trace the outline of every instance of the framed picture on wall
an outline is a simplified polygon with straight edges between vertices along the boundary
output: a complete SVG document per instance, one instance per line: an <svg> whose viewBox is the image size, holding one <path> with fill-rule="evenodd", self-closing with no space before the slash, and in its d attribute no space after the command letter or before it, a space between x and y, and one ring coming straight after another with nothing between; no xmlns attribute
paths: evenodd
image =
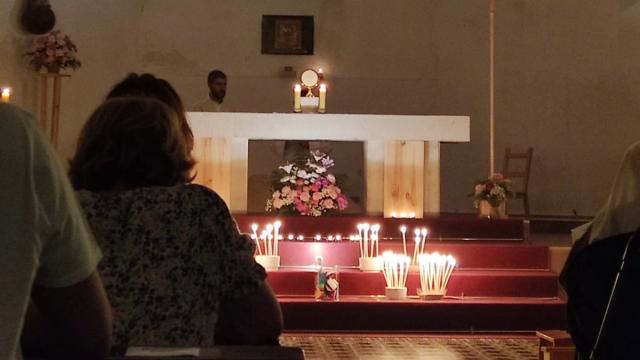
<svg viewBox="0 0 640 360"><path fill-rule="evenodd" d="M263 15L262 20L262 54L291 55L314 55L314 16L293 16Z"/></svg>

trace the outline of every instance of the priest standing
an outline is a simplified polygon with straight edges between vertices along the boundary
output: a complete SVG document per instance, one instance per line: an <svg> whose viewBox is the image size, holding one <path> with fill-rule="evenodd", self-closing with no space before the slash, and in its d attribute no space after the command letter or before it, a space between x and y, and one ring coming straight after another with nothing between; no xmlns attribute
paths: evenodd
<svg viewBox="0 0 640 360"><path fill-rule="evenodd" d="M225 73L220 70L212 70L209 74L207 80L209 91L209 95L207 99L201 102L196 104L192 107L192 111L197 112L231 112L232 110L223 103L226 94L227 82L227 77Z"/></svg>

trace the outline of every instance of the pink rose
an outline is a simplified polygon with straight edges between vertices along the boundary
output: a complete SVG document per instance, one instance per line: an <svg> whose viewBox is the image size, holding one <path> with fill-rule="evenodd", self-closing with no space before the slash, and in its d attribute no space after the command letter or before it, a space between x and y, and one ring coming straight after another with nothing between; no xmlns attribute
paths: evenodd
<svg viewBox="0 0 640 360"><path fill-rule="evenodd" d="M314 192L318 192L320 190L321 186L321 184L317 182L315 183L311 186L311 190Z"/></svg>
<svg viewBox="0 0 640 360"><path fill-rule="evenodd" d="M296 179L296 183L299 187L300 186L304 185L304 180L300 179L298 179L297 181Z"/></svg>
<svg viewBox="0 0 640 360"><path fill-rule="evenodd" d="M485 190L485 186L481 184L477 184L475 187L475 192L476 194L479 193L483 192Z"/></svg>
<svg viewBox="0 0 640 360"><path fill-rule="evenodd" d="M504 175L500 173L496 173L493 175L493 179L496 181L503 181L504 179Z"/></svg>
<svg viewBox="0 0 640 360"><path fill-rule="evenodd" d="M328 182L335 183L336 181L336 179L334 175L330 174L329 175L328 173L327 178L330 181Z"/></svg>
<svg viewBox="0 0 640 360"><path fill-rule="evenodd" d="M284 186L281 191L283 195L287 195L291 193L291 188L288 186Z"/></svg>
<svg viewBox="0 0 640 360"><path fill-rule="evenodd" d="M339 196L337 200L339 209L342 210L346 209L348 205L348 201L347 200L344 196Z"/></svg>
<svg viewBox="0 0 640 360"><path fill-rule="evenodd" d="M304 202L308 202L310 200L310 196L309 192L305 191L300 194L300 200Z"/></svg>
<svg viewBox="0 0 640 360"><path fill-rule="evenodd" d="M273 199L273 204L274 208L279 209L284 205L283 201L280 199L275 199L274 201Z"/></svg>
<svg viewBox="0 0 640 360"><path fill-rule="evenodd" d="M327 199L322 202L322 206L326 209L333 209L334 205L334 204L333 200L329 199Z"/></svg>
<svg viewBox="0 0 640 360"><path fill-rule="evenodd" d="M296 209L300 214L305 215L308 210L308 208L307 206L303 204L300 204L296 206Z"/></svg>
<svg viewBox="0 0 640 360"><path fill-rule="evenodd" d="M323 197L322 193L320 192L314 192L312 196L313 200L318 201L322 199Z"/></svg>
<svg viewBox="0 0 640 360"><path fill-rule="evenodd" d="M276 191L272 194L272 198L274 199L276 199L280 198L280 191Z"/></svg>

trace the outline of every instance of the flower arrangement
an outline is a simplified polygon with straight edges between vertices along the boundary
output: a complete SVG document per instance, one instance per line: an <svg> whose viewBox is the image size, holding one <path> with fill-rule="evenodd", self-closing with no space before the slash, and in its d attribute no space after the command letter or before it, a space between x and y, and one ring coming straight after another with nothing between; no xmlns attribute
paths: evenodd
<svg viewBox="0 0 640 360"><path fill-rule="evenodd" d="M266 201L266 211L287 214L298 214L308 216L316 216L341 211L348 207L348 200L336 183L336 177L332 174L328 173L328 169L334 166L334 161L326 154L319 151L310 151L308 155L303 156L293 162L279 167L274 173L273 189L272 197Z"/></svg>
<svg viewBox="0 0 640 360"><path fill-rule="evenodd" d="M494 209L499 206L508 198L513 196L513 193L510 188L512 182L499 173L491 175L488 179L475 182L474 196L474 206L478 209L481 201L488 201Z"/></svg>
<svg viewBox="0 0 640 360"><path fill-rule="evenodd" d="M31 57L30 64L38 71L44 67L50 72L57 72L61 69L70 68L74 70L81 67L81 63L77 58L77 48L74 42L70 40L69 36L62 33L58 30L54 30L48 34L38 38L35 40L33 50L27 53Z"/></svg>

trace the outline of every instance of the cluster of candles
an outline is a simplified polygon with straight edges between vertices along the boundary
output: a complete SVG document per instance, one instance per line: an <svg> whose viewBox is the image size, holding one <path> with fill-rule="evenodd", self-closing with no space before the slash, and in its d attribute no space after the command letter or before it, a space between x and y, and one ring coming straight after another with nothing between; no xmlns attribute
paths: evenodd
<svg viewBox="0 0 640 360"><path fill-rule="evenodd" d="M444 296L450 278L456 266L456 259L449 255L443 255L437 252L430 254L422 254L419 258L420 279L422 295L428 296L431 295L437 295Z"/></svg>
<svg viewBox="0 0 640 360"><path fill-rule="evenodd" d="M356 239L359 241L360 249L360 257L368 258L371 257L379 257L379 237L380 225L378 224L371 225L367 223L363 223L357 225L358 234Z"/></svg>
<svg viewBox="0 0 640 360"><path fill-rule="evenodd" d="M395 212L391 212L391 218L416 218L416 213L414 212L401 212L399 213Z"/></svg>
<svg viewBox="0 0 640 360"><path fill-rule="evenodd" d="M417 260L420 255L424 253L424 249L429 232L427 228L423 227L424 228L414 228L414 248L413 255L411 259L411 264L413 265L417 264ZM402 235L404 255L406 256L408 255L407 248L407 241L406 239L407 227L403 225L400 229Z"/></svg>
<svg viewBox="0 0 640 360"><path fill-rule="evenodd" d="M272 224L267 224L264 231L263 230L258 237L258 232L259 228L257 224L252 224L252 233L251 237L256 241L257 247L258 255L278 256L278 244L280 240L283 240L283 237L280 233L280 229L282 225L280 221L277 221Z"/></svg>

